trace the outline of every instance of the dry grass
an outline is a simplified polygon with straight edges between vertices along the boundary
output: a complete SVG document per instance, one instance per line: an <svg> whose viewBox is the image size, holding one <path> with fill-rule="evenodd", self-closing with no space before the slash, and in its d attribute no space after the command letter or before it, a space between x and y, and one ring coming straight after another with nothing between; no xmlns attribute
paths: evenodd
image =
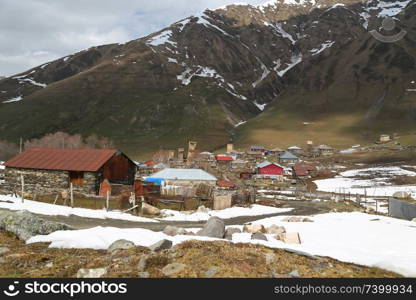
<svg viewBox="0 0 416 300"><path fill-rule="evenodd" d="M0 277L54 277L58 278L75 277L77 272L81 268L107 268L106 277L138 277L138 262L143 255L147 254L148 258L145 271L149 273L152 278L164 277L161 269L168 264L174 262L186 264L186 268L181 272L176 274L175 277L205 277L207 270L216 269L215 277L250 278L265 278L274 276L287 277L289 272L297 269L302 277L401 277L397 274L376 268L370 268L347 263L343 263L327 257L321 261L289 253L283 250L267 248L263 246L244 244L233 244L225 242L211 242L187 241L171 249L158 253L151 253L147 248L137 247L127 250L119 250L112 253L101 250L77 249L50 249L47 244L41 243L27 245L6 232L0 232L0 247L8 247L10 251L2 256L3 261L0 265ZM265 253L273 253L275 257L273 264L266 264Z"/></svg>

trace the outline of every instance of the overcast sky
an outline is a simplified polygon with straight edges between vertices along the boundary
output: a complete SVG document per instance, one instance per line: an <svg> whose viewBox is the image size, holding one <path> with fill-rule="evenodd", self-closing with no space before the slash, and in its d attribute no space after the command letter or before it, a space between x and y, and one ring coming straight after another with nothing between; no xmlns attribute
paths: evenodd
<svg viewBox="0 0 416 300"><path fill-rule="evenodd" d="M93 46L117 42L125 42L148 34L158 30L179 20L202 11L207 8L214 9L227 4L241 2L236 0L99 0L0 0L0 76L10 76L41 64ZM246 0L245 3L256 4L267 2L267 0Z"/></svg>

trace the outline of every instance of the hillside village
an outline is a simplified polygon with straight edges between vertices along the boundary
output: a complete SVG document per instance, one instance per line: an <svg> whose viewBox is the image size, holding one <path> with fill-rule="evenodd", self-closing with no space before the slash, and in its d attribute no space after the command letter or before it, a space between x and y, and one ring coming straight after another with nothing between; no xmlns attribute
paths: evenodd
<svg viewBox="0 0 416 300"><path fill-rule="evenodd" d="M283 149L277 147L270 149L260 145L253 145L243 150L235 149L233 144L228 144L224 153L213 153L199 149L197 143L190 141L187 146L176 150L157 150L151 160L141 162L133 161L120 150L98 149L30 148L1 164L0 172L0 228L13 232L31 247L32 243L47 242L51 248L119 249L128 249L138 245L149 247L155 254L163 256L184 241L225 241L276 248L290 249L287 255L301 256L313 260L316 255L327 256L343 261L343 255L330 254L333 246L323 235L328 225L345 234L354 229L346 224L357 222L357 231L365 222L377 220L379 224L367 233L372 236L379 234L384 230L394 230L399 237L406 233L401 226L411 228L416 216L416 187L416 159L413 148L400 146L394 139L388 139L383 135L375 144L366 146L354 145L350 149L339 150L327 145L314 146L311 140L303 148L296 145ZM380 262L374 264L355 252L357 248L350 247L347 261L371 267L376 266L406 276L413 276L412 266L407 259L397 265L386 265L381 251ZM138 277L174 277L192 273L186 265L174 263L150 271L142 266ZM305 269L299 274L299 265L285 273L275 271L254 275L263 277L334 276ZM98 277L114 274L115 270L80 268L67 276ZM11 219L30 226L16 229L9 225ZM368 238L365 233L355 237L349 237L351 244ZM398 251L399 242L393 246L389 243L389 251ZM134 227L138 234L133 236L126 231ZM47 224L33 228L32 222ZM367 251L376 251L369 245ZM266 260L274 256L265 254Z"/></svg>

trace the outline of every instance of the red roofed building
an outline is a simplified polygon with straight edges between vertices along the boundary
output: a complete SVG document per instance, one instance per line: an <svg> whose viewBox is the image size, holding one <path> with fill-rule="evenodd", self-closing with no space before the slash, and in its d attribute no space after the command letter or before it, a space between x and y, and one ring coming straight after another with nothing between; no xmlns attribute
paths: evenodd
<svg viewBox="0 0 416 300"><path fill-rule="evenodd" d="M125 184L132 185L134 181L136 166L134 162L118 150L110 149L69 149L47 148L30 148L24 152L5 162L5 182L1 188L12 192L20 188L22 175L25 183L25 191L35 193L61 192L63 190L68 189L72 182L74 191L86 194L97 194L101 184L106 178L111 183Z"/></svg>
<svg viewBox="0 0 416 300"><path fill-rule="evenodd" d="M219 155L215 156L215 158L218 164L223 165L230 165L233 160L234 160L232 156L224 155Z"/></svg>
<svg viewBox="0 0 416 300"><path fill-rule="evenodd" d="M262 175L284 176L284 168L281 166L277 164L266 161L261 163L256 166L257 172L257 174Z"/></svg>
<svg viewBox="0 0 416 300"><path fill-rule="evenodd" d="M317 169L315 166L311 165L295 165L297 166L293 166L293 175L296 177L307 177L316 175Z"/></svg>
<svg viewBox="0 0 416 300"><path fill-rule="evenodd" d="M218 187L225 188L234 188L236 187L236 183L232 181L220 180L218 180L216 184L217 184Z"/></svg>

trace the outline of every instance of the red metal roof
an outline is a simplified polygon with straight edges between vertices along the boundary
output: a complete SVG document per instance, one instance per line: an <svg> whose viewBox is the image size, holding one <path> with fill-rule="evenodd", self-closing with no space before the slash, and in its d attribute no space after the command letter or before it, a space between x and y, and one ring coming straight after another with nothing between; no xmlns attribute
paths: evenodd
<svg viewBox="0 0 416 300"><path fill-rule="evenodd" d="M233 158L230 156L221 155L217 155L216 158L217 161L233 161Z"/></svg>
<svg viewBox="0 0 416 300"><path fill-rule="evenodd" d="M232 181L220 180L218 180L216 184L217 184L217 186L221 187L225 187L232 188L236 186L236 183Z"/></svg>
<svg viewBox="0 0 416 300"><path fill-rule="evenodd" d="M296 175L299 176L308 176L310 171L315 171L317 170L315 166L309 165L297 165L293 167L293 171L294 170Z"/></svg>
<svg viewBox="0 0 416 300"><path fill-rule="evenodd" d="M48 148L31 148L4 163L6 167L17 168L52 170L79 171L98 171L113 155L117 153L117 150L111 149L70 149Z"/></svg>

